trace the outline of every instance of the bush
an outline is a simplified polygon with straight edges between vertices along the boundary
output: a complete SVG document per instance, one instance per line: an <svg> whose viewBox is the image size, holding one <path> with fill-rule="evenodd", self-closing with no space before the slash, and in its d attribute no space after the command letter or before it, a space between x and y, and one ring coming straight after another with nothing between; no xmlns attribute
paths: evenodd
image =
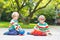
<svg viewBox="0 0 60 40"><path fill-rule="evenodd" d="M13 12L8 13L4 10L1 14L1 21L10 21L11 19L11 13Z"/></svg>
<svg viewBox="0 0 60 40"><path fill-rule="evenodd" d="M55 18L55 10L53 9L44 9L40 10L34 14L38 17L41 15L44 15L46 18L46 22L49 24L54 24L55 20L54 16ZM34 18L34 20L35 20L35 19Z"/></svg>

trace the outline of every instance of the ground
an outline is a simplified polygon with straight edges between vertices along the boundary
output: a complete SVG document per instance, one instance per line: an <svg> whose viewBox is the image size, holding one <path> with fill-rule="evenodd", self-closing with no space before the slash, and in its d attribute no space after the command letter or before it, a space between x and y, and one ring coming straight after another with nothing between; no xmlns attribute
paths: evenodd
<svg viewBox="0 0 60 40"><path fill-rule="evenodd" d="M15 35L15 36L3 35L3 33L7 31L8 28L0 28L0 40L60 40L60 27L52 27L50 28L52 35L44 36L38 36L26 35L26 33L25 34L24 36ZM32 29L25 29L26 32L29 32L27 31L32 31Z"/></svg>

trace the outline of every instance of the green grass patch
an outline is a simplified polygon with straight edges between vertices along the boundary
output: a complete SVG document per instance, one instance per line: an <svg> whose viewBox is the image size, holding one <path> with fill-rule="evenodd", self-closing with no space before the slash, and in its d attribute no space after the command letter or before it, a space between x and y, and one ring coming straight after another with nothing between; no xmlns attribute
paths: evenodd
<svg viewBox="0 0 60 40"><path fill-rule="evenodd" d="M18 23L20 24L22 28L34 28L35 24L33 23L31 23L28 25L22 23ZM8 28L9 24L9 22L0 22L0 28Z"/></svg>

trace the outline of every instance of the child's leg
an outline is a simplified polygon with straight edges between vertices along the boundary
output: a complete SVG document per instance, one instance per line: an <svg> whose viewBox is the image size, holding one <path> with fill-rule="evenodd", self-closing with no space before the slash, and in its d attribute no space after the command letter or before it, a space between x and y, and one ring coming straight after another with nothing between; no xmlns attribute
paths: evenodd
<svg viewBox="0 0 60 40"><path fill-rule="evenodd" d="M5 32L4 35L8 35L8 32Z"/></svg>
<svg viewBox="0 0 60 40"><path fill-rule="evenodd" d="M25 29L24 31L23 29L19 31L19 34L22 35L25 33Z"/></svg>
<svg viewBox="0 0 60 40"><path fill-rule="evenodd" d="M39 36L43 33L39 30L35 30L31 32L31 35Z"/></svg>
<svg viewBox="0 0 60 40"><path fill-rule="evenodd" d="M42 32L41 36L47 36L47 33L46 32Z"/></svg>
<svg viewBox="0 0 60 40"><path fill-rule="evenodd" d="M39 36L46 36L46 32L42 32L39 30L36 30L32 31L30 34L29 32L30 35Z"/></svg>
<svg viewBox="0 0 60 40"><path fill-rule="evenodd" d="M27 32L28 35L34 35L35 30L31 31L33 32Z"/></svg>
<svg viewBox="0 0 60 40"><path fill-rule="evenodd" d="M18 32L16 30L12 30L8 32L8 35L18 35Z"/></svg>
<svg viewBox="0 0 60 40"><path fill-rule="evenodd" d="M39 36L43 33L39 30L33 30L35 31L31 33L36 36Z"/></svg>

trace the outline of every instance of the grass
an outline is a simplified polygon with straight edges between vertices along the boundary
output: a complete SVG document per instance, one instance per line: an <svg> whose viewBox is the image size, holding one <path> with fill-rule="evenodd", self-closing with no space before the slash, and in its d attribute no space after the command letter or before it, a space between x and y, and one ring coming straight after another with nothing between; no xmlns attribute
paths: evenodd
<svg viewBox="0 0 60 40"><path fill-rule="evenodd" d="M22 28L34 28L35 24L33 23L28 24L30 25L26 25L22 23L18 23L20 24ZM0 22L0 28L8 28L9 24L9 22Z"/></svg>
<svg viewBox="0 0 60 40"><path fill-rule="evenodd" d="M22 24L24 23L18 23L20 24L22 28L27 28L25 29L30 28L34 28L35 24L34 23L30 23L29 25ZM0 22L0 28L8 28L9 24L9 22ZM49 25L49 27L60 27L60 26L56 25Z"/></svg>

